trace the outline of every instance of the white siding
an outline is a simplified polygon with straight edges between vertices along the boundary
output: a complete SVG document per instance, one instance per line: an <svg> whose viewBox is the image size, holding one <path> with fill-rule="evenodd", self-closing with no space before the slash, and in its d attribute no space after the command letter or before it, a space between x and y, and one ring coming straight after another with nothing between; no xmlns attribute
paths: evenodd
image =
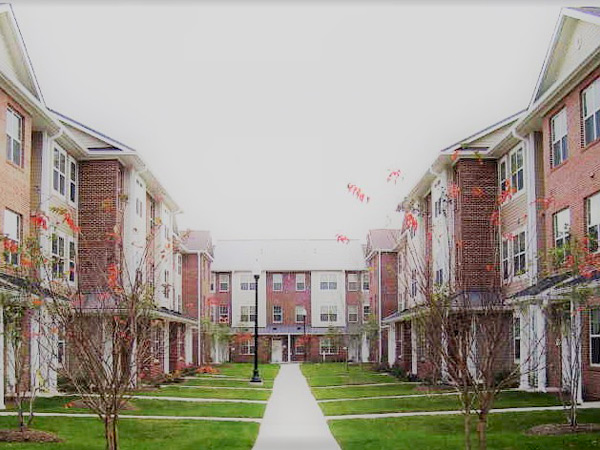
<svg viewBox="0 0 600 450"><path fill-rule="evenodd" d="M233 272L230 279L232 327L254 327L254 322L241 322L241 306L255 306L255 290L241 290L240 284L243 276L252 276L251 272L247 271ZM258 323L259 327L266 327L266 272L261 272L258 285Z"/></svg>
<svg viewBox="0 0 600 450"><path fill-rule="evenodd" d="M314 327L345 326L346 322L345 297L345 280L343 271L311 271L311 325ZM320 320L321 306L334 304L337 308L337 321L333 322L325 322ZM333 290L320 290L321 275L336 277L337 285L337 289Z"/></svg>

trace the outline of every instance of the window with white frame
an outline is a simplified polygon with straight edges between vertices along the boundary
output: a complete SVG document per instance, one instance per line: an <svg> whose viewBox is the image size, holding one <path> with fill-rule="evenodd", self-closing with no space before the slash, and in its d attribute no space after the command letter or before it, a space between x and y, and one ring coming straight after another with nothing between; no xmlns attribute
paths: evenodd
<svg viewBox="0 0 600 450"><path fill-rule="evenodd" d="M305 291L306 287L306 274L302 273L297 273L295 276L296 282L295 280L296 287L296 291L298 292Z"/></svg>
<svg viewBox="0 0 600 450"><path fill-rule="evenodd" d="M411 277L411 296L412 298L416 297L417 293L417 274L416 270L412 270Z"/></svg>
<svg viewBox="0 0 600 450"><path fill-rule="evenodd" d="M568 207L554 214L553 219L554 236L555 248L561 248L568 244L570 237L570 211Z"/></svg>
<svg viewBox="0 0 600 450"><path fill-rule="evenodd" d="M502 276L503 280L508 280L510 275L509 251L509 247L510 243L508 239L503 239L502 242L501 256L502 260L501 262L502 266Z"/></svg>
<svg viewBox="0 0 600 450"><path fill-rule="evenodd" d="M526 270L526 237L525 230L515 235L513 242L513 272L515 276L518 276L524 274Z"/></svg>
<svg viewBox="0 0 600 450"><path fill-rule="evenodd" d="M77 163L73 158L69 158L69 189L68 200L72 203L77 203Z"/></svg>
<svg viewBox="0 0 600 450"><path fill-rule="evenodd" d="M19 114L9 107L7 108L6 121L7 147L7 160L20 167L23 165L23 145L22 141L23 137L23 117Z"/></svg>
<svg viewBox="0 0 600 450"><path fill-rule="evenodd" d="M369 304L365 304L364 306L363 304L363 321L367 321L369 319L370 313L370 306Z"/></svg>
<svg viewBox="0 0 600 450"><path fill-rule="evenodd" d="M254 279L252 275L242 275L240 282L240 286L241 290L247 291L248 290L255 290L255 283Z"/></svg>
<svg viewBox="0 0 600 450"><path fill-rule="evenodd" d="M303 340L301 336L296 336L294 339L294 354L299 355L303 355L305 354L305 350L304 339Z"/></svg>
<svg viewBox="0 0 600 450"><path fill-rule="evenodd" d="M69 241L68 257L69 263L69 269L68 278L69 282L74 283L76 280L76 244L72 237Z"/></svg>
<svg viewBox="0 0 600 450"><path fill-rule="evenodd" d="M281 274L272 274L272 290L276 292L279 292L283 290L283 275Z"/></svg>
<svg viewBox="0 0 600 450"><path fill-rule="evenodd" d="M214 293L215 292L216 282L216 275L215 273L211 273L210 276L210 282L209 291Z"/></svg>
<svg viewBox="0 0 600 450"><path fill-rule="evenodd" d="M336 274L321 274L320 279L320 290L337 290L337 278Z"/></svg>
<svg viewBox="0 0 600 450"><path fill-rule="evenodd" d="M590 310L590 360L591 364L596 365L600 365L600 308L594 308Z"/></svg>
<svg viewBox="0 0 600 450"><path fill-rule="evenodd" d="M524 165L523 148L521 147L509 153L510 168L511 180L511 187L515 193L523 190L524 186Z"/></svg>
<svg viewBox="0 0 600 450"><path fill-rule="evenodd" d="M354 323L358 322L358 306L356 305L349 305L348 308L348 322L350 323Z"/></svg>
<svg viewBox="0 0 600 450"><path fill-rule="evenodd" d="M435 271L435 278L434 283L439 286L443 285L444 281L444 279L443 268L441 268Z"/></svg>
<svg viewBox="0 0 600 450"><path fill-rule="evenodd" d="M321 337L320 340L320 347L319 351L321 355L330 355L337 354L337 347L333 339L328 337Z"/></svg>
<svg viewBox="0 0 600 450"><path fill-rule="evenodd" d="M20 244L22 233L22 216L14 211L8 209L4 209L3 235L10 241L4 243L4 259L7 264L17 265L19 262L19 256L18 247Z"/></svg>
<svg viewBox="0 0 600 450"><path fill-rule="evenodd" d="M242 342L240 348L240 354L245 355L254 355L255 353L255 348L253 339L249 339Z"/></svg>
<svg viewBox="0 0 600 450"><path fill-rule="evenodd" d="M273 323L279 323L283 322L283 310L281 305L273 305Z"/></svg>
<svg viewBox="0 0 600 450"><path fill-rule="evenodd" d="M594 253L599 251L599 246L600 216L600 192L586 199L587 227L587 234L589 242L588 247L590 252Z"/></svg>
<svg viewBox="0 0 600 450"><path fill-rule="evenodd" d="M66 240L65 236L61 233L55 231L52 235L51 249L52 269L52 278L54 279L63 278L65 271L65 252Z"/></svg>
<svg viewBox="0 0 600 450"><path fill-rule="evenodd" d="M65 196L66 192L67 162L67 157L66 152L58 148L54 148L53 155L53 188L56 192L62 196Z"/></svg>
<svg viewBox="0 0 600 450"><path fill-rule="evenodd" d="M305 315L306 311L304 307L300 306L296 306L295 309L295 321L298 323L303 323L305 319Z"/></svg>
<svg viewBox="0 0 600 450"><path fill-rule="evenodd" d="M229 290L229 274L219 274L219 292L228 292Z"/></svg>
<svg viewBox="0 0 600 450"><path fill-rule="evenodd" d="M163 291L164 297L168 299L170 295L171 286L170 281L170 274L169 270L165 270L164 272L164 276Z"/></svg>
<svg viewBox="0 0 600 450"><path fill-rule="evenodd" d="M586 146L600 137L600 79L596 79L591 85L582 92L582 107L584 126L584 143Z"/></svg>
<svg viewBox="0 0 600 450"><path fill-rule="evenodd" d="M214 323L218 322L218 305L216 305L212 304L211 306L210 304L210 320L213 324Z"/></svg>
<svg viewBox="0 0 600 450"><path fill-rule="evenodd" d="M506 158L503 158L500 163L499 170L500 184L501 192L504 192L508 190L509 184L509 179L508 175L507 164L508 164Z"/></svg>
<svg viewBox="0 0 600 450"><path fill-rule="evenodd" d="M567 119L566 108L563 108L561 111L552 117L550 122L551 130L551 161L553 168L564 162L568 157L567 130Z"/></svg>
<svg viewBox="0 0 600 450"><path fill-rule="evenodd" d="M370 282L369 273L367 272L362 274L362 290L365 291L369 291L370 289Z"/></svg>
<svg viewBox="0 0 600 450"><path fill-rule="evenodd" d="M256 319L255 306L251 305L252 306L248 305L249 306L241 306L240 309L240 321L243 322L255 322Z"/></svg>
<svg viewBox="0 0 600 450"><path fill-rule="evenodd" d="M358 274L354 273L350 273L349 275L348 273L348 291L358 291L359 287L359 285Z"/></svg>
<svg viewBox="0 0 600 450"><path fill-rule="evenodd" d="M514 359L516 362L520 360L520 352L521 332L520 317L515 316L513 320L513 343Z"/></svg>
<svg viewBox="0 0 600 450"><path fill-rule="evenodd" d="M182 274L182 256L181 254L177 254L177 274L180 275Z"/></svg>
<svg viewBox="0 0 600 450"><path fill-rule="evenodd" d="M437 217L442 214L442 199L440 196L434 203L434 217Z"/></svg>
<svg viewBox="0 0 600 450"><path fill-rule="evenodd" d="M320 320L323 322L336 322L337 320L337 306L335 305L321 305L320 310Z"/></svg>
<svg viewBox="0 0 600 450"><path fill-rule="evenodd" d="M226 305L219 305L218 308L218 322L226 324L229 323L229 307Z"/></svg>

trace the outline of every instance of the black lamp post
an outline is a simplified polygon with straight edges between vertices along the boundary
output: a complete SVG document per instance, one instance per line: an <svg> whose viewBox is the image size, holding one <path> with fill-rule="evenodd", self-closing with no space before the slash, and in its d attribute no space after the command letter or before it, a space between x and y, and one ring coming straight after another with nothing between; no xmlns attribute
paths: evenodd
<svg viewBox="0 0 600 450"><path fill-rule="evenodd" d="M306 362L307 343L306 340L306 318L307 312L305 308L303 308L303 337L304 343L303 341L304 351L304 362Z"/></svg>
<svg viewBox="0 0 600 450"><path fill-rule="evenodd" d="M252 383L262 383L258 369L258 288L259 272L255 270L254 274L255 284L255 310L254 333L254 368L252 377L250 381Z"/></svg>

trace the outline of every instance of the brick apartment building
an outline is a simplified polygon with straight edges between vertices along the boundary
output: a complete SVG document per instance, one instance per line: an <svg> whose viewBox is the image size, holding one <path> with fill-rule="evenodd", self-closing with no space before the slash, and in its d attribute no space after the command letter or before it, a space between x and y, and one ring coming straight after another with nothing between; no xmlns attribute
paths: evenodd
<svg viewBox="0 0 600 450"><path fill-rule="evenodd" d="M345 244L332 240L226 240L216 243L214 253L212 290L205 308L212 321L230 326L234 336L233 340L213 341L210 358L216 362L227 361L251 361L255 352L253 336L256 317L255 296L258 288L259 357L261 361L283 362L294 361L366 360L369 356L361 325L365 320L364 313L369 311L369 288L362 247L356 240ZM253 273L256 269L260 279L256 287Z"/></svg>

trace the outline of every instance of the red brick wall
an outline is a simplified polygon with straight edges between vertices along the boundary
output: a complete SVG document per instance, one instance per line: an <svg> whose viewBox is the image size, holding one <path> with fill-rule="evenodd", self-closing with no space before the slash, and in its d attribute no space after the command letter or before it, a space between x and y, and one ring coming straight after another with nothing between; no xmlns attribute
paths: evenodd
<svg viewBox="0 0 600 450"><path fill-rule="evenodd" d="M600 75L600 67L560 101L543 119L543 146L545 181L545 190L547 197L554 199L547 210L545 216L546 242L549 248L554 247L553 236L553 214L567 207L570 207L571 227L571 235L581 238L585 232L585 198L600 191L600 140L596 140L584 148L583 143L583 130L581 92ZM557 167L551 167L550 161L551 149L550 118L566 106L568 133L568 159Z"/></svg>
<svg viewBox="0 0 600 450"><path fill-rule="evenodd" d="M497 228L490 220L492 216L497 210L496 204L497 180L496 161L489 160L461 159L456 164L454 170L454 179L460 190L458 198L454 200L455 228L455 239L462 244L457 246L457 262L459 269L456 273L458 290L472 290L487 289L499 286L499 270ZM487 195L481 197L473 194L473 188L482 188Z"/></svg>
<svg viewBox="0 0 600 450"><path fill-rule="evenodd" d="M199 293L198 289L199 285L199 255L195 254L182 254L182 290L183 312L185 316L196 319L199 317L198 304L198 299Z"/></svg>
<svg viewBox="0 0 600 450"><path fill-rule="evenodd" d="M267 325L295 325L302 326L302 323L296 323L295 318L295 306L305 306L307 313L307 326L311 315L311 301L310 303L311 293L310 289L311 283L310 272L300 272L305 274L306 285L304 291L296 292L296 272L269 272L266 276L266 295ZM281 273L283 280L283 291L273 291L273 273ZM273 323L273 305L282 306L283 314L283 323Z"/></svg>
<svg viewBox="0 0 600 450"><path fill-rule="evenodd" d="M381 267L382 312L382 319L398 311L398 256L396 252L382 252L381 259Z"/></svg>
<svg viewBox="0 0 600 450"><path fill-rule="evenodd" d="M79 225L81 229L79 245L79 263L80 271L78 280L80 288L84 293L103 289L105 282L105 270L108 264L118 262L118 247L116 241L108 239L108 233L113 233L118 222L119 190L122 169L120 163L114 159L106 161L84 161L80 163L79 210Z"/></svg>

